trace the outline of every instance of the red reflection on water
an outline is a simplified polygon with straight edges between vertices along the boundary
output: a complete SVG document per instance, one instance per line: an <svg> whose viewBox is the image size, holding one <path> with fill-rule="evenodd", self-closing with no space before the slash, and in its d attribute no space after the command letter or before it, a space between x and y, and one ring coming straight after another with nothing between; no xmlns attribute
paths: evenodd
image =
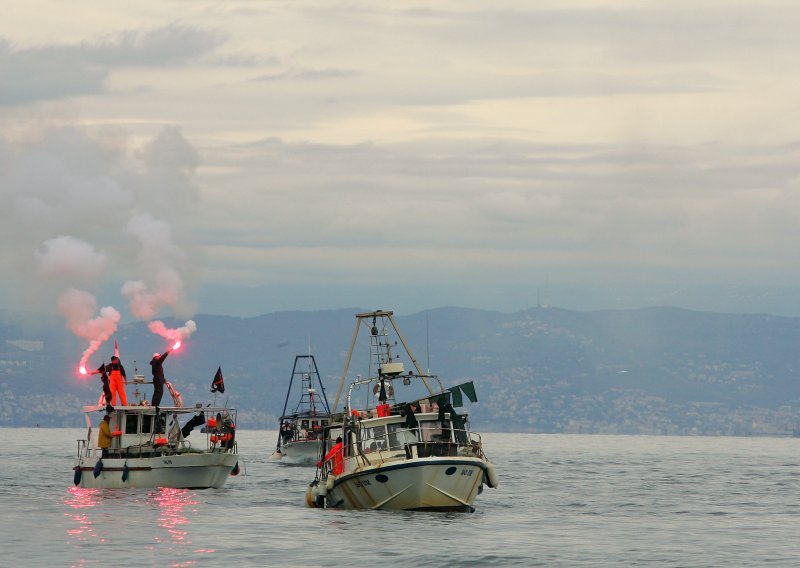
<svg viewBox="0 0 800 568"><path fill-rule="evenodd" d="M214 554L217 550L208 548L190 549L192 542L188 529L190 522L187 514L196 513L199 501L194 497L195 493L188 489L158 488L147 492L146 496L140 492L127 490L93 489L74 487L69 489L64 501L68 508L64 515L76 523L68 528L69 542L79 548L96 543L116 542L121 536L111 529L119 519L121 511L129 510L131 514L140 516L157 507L158 519L158 528L153 536L154 544L143 548L150 552L167 547L167 561L163 564L177 567L193 566L197 561L183 558L177 561L178 556ZM76 565L81 565L87 560L83 559Z"/></svg>
<svg viewBox="0 0 800 568"><path fill-rule="evenodd" d="M101 490L76 487L73 487L68 490L69 495L65 500L65 504L73 510L65 513L65 515L77 523L77 527L72 529L67 530L68 535L79 541L85 541L99 537L93 527L93 522L89 516L89 511L82 511L95 507L98 501L98 497Z"/></svg>
<svg viewBox="0 0 800 568"><path fill-rule="evenodd" d="M182 527L189 524L188 518L183 514L184 507L196 505L199 502L193 499L189 490L185 489L165 488L159 488L157 493L153 495L155 501L157 502L161 509L159 517L159 525L166 530L173 542L183 544L191 544L188 531Z"/></svg>

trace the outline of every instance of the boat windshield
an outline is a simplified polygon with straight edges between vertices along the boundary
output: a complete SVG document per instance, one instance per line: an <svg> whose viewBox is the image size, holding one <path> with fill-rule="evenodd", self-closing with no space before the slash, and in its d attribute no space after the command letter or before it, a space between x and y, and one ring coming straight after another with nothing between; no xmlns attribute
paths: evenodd
<svg viewBox="0 0 800 568"><path fill-rule="evenodd" d="M437 420L428 420L419 422L423 442L431 442L450 441L450 435L449 430L443 429L442 423Z"/></svg>
<svg viewBox="0 0 800 568"><path fill-rule="evenodd" d="M380 425L378 426L363 428L361 431L361 448L364 453L368 453L374 451L387 449L386 442L386 425Z"/></svg>
<svg viewBox="0 0 800 568"><path fill-rule="evenodd" d="M417 433L413 430L407 430L403 424L388 424L390 448L402 447L406 444L412 444L418 441L417 438Z"/></svg>

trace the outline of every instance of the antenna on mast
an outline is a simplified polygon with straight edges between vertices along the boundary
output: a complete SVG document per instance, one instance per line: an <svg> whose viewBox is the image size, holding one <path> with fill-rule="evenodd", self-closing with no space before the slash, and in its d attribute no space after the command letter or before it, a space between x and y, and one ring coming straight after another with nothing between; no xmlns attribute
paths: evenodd
<svg viewBox="0 0 800 568"><path fill-rule="evenodd" d="M430 360L429 337L429 312L430 311L426 310L426 359L427 373L430 374Z"/></svg>

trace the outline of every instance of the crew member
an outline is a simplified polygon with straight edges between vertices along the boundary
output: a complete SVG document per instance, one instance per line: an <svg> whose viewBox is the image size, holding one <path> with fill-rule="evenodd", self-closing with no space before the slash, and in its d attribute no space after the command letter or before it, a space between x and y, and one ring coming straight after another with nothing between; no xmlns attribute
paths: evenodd
<svg viewBox="0 0 800 568"><path fill-rule="evenodd" d="M110 420L110 415L106 414L100 424L98 436L98 445L102 451L102 457L104 458L108 457L108 451L112 441L112 437L109 424Z"/></svg>
<svg viewBox="0 0 800 568"><path fill-rule="evenodd" d="M341 437L336 437L336 443L324 457L324 462L333 461L333 471L334 475L340 475L344 471L343 458L343 442ZM318 462L316 467L322 467L322 462Z"/></svg>
<svg viewBox="0 0 800 568"><path fill-rule="evenodd" d="M106 365L102 364L98 369L89 372L90 375L97 374L101 374L101 379L104 396L104 402L108 408L112 408L111 403L112 396L109 384L109 379L108 375L106 371Z"/></svg>
<svg viewBox="0 0 800 568"><path fill-rule="evenodd" d="M163 368L163 363L172 350L171 346L164 354L154 353L153 357L150 363L152 371L154 390L150 406L159 407L163 394L163 388L166 381Z"/></svg>
<svg viewBox="0 0 800 568"><path fill-rule="evenodd" d="M109 379L112 398L111 404L115 406L117 405L117 396L118 394L122 406L127 406L127 399L124 386L124 380L126 376L125 370L117 356L112 356L110 364L105 367L109 375Z"/></svg>

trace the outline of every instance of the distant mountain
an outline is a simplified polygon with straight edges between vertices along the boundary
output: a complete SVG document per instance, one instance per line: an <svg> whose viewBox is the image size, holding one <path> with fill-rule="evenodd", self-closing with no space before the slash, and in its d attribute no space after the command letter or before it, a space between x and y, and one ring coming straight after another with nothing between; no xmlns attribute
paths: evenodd
<svg viewBox="0 0 800 568"><path fill-rule="evenodd" d="M767 435L792 433L800 423L800 352L800 318L709 313L667 308L582 312L540 307L511 314L459 308L442 308L396 318L422 367L429 367L447 386L473 379L480 401L469 408L472 425L482 431ZM332 403L355 326L355 309L308 312L279 312L251 318L201 315L194 318L199 330L165 365L167 376L188 402L210 400L209 385L218 366L222 368L227 388L224 397L240 410L240 425L251 428L274 428L283 406L294 356L313 352ZM75 371L85 344L65 330L62 319L0 310L0 426L81 426L80 405L95 402L101 391L98 377L82 378ZM149 378L149 357L167 346L165 341L149 332L143 322L123 325L117 334L123 363L131 376L136 368ZM354 354L352 374L367 372L364 352ZM108 343L89 362L97 366L112 353ZM183 321L167 321L167 325L180 326Z"/></svg>

